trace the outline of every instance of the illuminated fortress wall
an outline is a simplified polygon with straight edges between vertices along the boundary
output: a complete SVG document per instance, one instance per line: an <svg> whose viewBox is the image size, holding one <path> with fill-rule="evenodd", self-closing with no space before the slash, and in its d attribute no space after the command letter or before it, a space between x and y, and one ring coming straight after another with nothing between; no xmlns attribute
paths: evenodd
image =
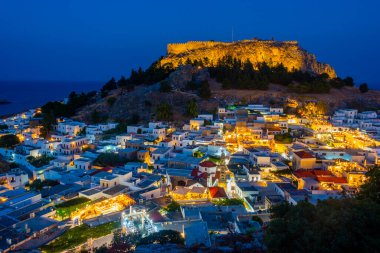
<svg viewBox="0 0 380 253"><path fill-rule="evenodd" d="M289 41L255 40L246 40L234 42L197 41L191 41L184 43L172 43L167 45L167 56L160 61L161 65L170 64L176 67L185 63L187 59L193 60L203 60L207 57L209 61L206 66L216 64L219 59L227 55L230 55L243 61L249 60L255 65L259 63L265 62L270 65L274 66L282 63L289 70L295 69L305 71L309 71L316 74L327 73L331 78L336 76L334 69L330 65L317 62L316 57L299 46L297 41Z"/></svg>

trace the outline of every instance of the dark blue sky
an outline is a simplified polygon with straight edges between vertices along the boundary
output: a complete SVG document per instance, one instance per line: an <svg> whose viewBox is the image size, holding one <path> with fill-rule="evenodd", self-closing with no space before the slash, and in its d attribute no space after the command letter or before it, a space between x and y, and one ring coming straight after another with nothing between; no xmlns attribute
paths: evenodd
<svg viewBox="0 0 380 253"><path fill-rule="evenodd" d="M379 67L380 51L379 43L380 39L380 1L345 0L255 1L227 1L219 0L165 1L91 0L85 1L20 0L0 1L0 80L80 80L103 81L113 76L129 75L131 68L146 67L153 61L166 52L166 44L170 42L184 42L188 40L211 40L231 41L231 27L234 27L235 40L257 37L265 39L274 38L278 40L298 40L301 46L317 55L318 61L330 63L340 76L352 75L358 82L366 81L372 85L380 83Z"/></svg>

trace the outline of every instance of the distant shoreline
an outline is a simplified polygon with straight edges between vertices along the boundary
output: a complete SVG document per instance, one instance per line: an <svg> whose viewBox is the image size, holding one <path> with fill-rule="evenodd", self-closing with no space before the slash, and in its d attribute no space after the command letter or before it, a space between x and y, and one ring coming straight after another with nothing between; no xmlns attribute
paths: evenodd
<svg viewBox="0 0 380 253"><path fill-rule="evenodd" d="M99 91L104 83L102 82L77 82L51 81L0 81L0 102L5 100L12 103L4 103L0 104L0 117L7 115L11 115L27 111L32 108L38 108L50 101L61 101L69 96L70 92L74 91L78 93L83 92L88 92L94 90Z"/></svg>
<svg viewBox="0 0 380 253"><path fill-rule="evenodd" d="M0 105L4 105L11 104L11 101L3 99L0 99Z"/></svg>

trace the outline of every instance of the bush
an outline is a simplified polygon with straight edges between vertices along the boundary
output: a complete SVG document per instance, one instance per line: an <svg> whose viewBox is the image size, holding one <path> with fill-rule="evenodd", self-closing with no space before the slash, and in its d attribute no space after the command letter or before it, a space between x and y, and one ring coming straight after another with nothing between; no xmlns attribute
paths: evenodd
<svg viewBox="0 0 380 253"><path fill-rule="evenodd" d="M222 206L226 206L243 205L244 203L245 202L241 199L236 198L232 198L230 199L220 199L213 202L214 204Z"/></svg>
<svg viewBox="0 0 380 253"><path fill-rule="evenodd" d="M168 212L175 212L180 210L180 206L179 203L175 202L177 201L172 201L169 205L164 208L165 211Z"/></svg>

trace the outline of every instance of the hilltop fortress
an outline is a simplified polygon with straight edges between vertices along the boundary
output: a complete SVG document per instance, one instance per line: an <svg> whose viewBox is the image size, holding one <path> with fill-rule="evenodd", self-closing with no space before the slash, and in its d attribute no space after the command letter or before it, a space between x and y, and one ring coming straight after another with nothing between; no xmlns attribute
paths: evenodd
<svg viewBox="0 0 380 253"><path fill-rule="evenodd" d="M330 65L318 62L315 56L300 47L297 41L284 41L264 40L253 39L233 42L198 41L191 41L184 43L172 43L167 45L167 56L160 61L161 65L171 64L175 67L185 63L187 59L193 60L202 60L206 66L210 66L217 63L220 58L229 55L243 61L250 60L255 65L258 63L265 62L269 65L274 66L282 63L289 70L295 69L318 74L326 73L331 77L336 77L336 73ZM203 61L207 57L207 62Z"/></svg>

